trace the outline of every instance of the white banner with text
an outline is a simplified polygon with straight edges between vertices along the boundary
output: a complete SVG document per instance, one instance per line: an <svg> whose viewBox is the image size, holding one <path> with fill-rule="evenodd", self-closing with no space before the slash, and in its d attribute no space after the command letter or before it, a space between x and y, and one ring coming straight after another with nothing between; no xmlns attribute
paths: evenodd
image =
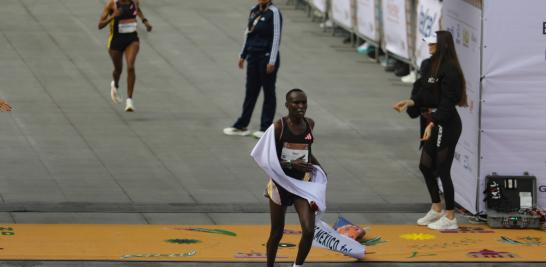
<svg viewBox="0 0 546 267"><path fill-rule="evenodd" d="M377 10L376 0L356 0L356 30L358 34L363 36L375 42L380 42L380 34L378 30L377 15L376 8Z"/></svg>
<svg viewBox="0 0 546 267"><path fill-rule="evenodd" d="M430 57L428 49L428 44L422 39L429 37L431 34L440 29L439 27L442 8L442 3L438 0L418 0L417 11L416 35L415 42L415 54L416 64L419 69L422 61Z"/></svg>
<svg viewBox="0 0 546 267"><path fill-rule="evenodd" d="M465 77L469 108L458 108L463 127L461 136L456 147L455 158L451 169L452 177L455 188L455 201L474 214L477 210L477 200L479 161L478 153L479 141L480 117L479 109L480 99L480 76L481 70L480 66L481 54L481 19L482 11L480 7L475 6L464 0L451 0L447 1L443 1L442 14L442 24L446 30L452 33L458 58Z"/></svg>
<svg viewBox="0 0 546 267"><path fill-rule="evenodd" d="M332 18L335 23L344 28L352 31L353 25L353 19L352 0L335 0L331 2L332 10Z"/></svg>
<svg viewBox="0 0 546 267"><path fill-rule="evenodd" d="M382 0L382 11L383 29L385 48L390 52L402 58L406 59L410 59L408 40L408 26L409 24L406 18L406 0Z"/></svg>
<svg viewBox="0 0 546 267"><path fill-rule="evenodd" d="M311 3L316 9L323 13L326 13L327 11L327 0L312 0Z"/></svg>
<svg viewBox="0 0 546 267"><path fill-rule="evenodd" d="M521 175L526 172L537 177L538 197L538 206L546 209L546 14L546 0L527 0L522 2L510 0L484 0L483 64L481 156L480 188L484 188L485 176L495 172L501 175ZM484 203L480 202L480 210L485 210ZM480 191L480 198L484 198Z"/></svg>

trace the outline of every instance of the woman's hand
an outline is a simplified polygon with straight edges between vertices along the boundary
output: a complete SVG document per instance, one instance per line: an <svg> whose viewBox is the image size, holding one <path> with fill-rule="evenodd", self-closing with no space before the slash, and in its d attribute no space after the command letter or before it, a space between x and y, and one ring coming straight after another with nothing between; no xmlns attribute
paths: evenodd
<svg viewBox="0 0 546 267"><path fill-rule="evenodd" d="M411 107L415 105L414 101L410 99L406 99L398 102L394 105L393 104L393 109L397 111L398 112L403 112L409 107Z"/></svg>
<svg viewBox="0 0 546 267"><path fill-rule="evenodd" d="M433 122L430 122L425 129L423 135L421 139L423 141L425 141L429 140L430 136L431 136L432 130L435 125Z"/></svg>
<svg viewBox="0 0 546 267"><path fill-rule="evenodd" d="M307 162L302 159L298 159L291 161L292 167L295 170L303 172L312 172L313 170L313 164Z"/></svg>

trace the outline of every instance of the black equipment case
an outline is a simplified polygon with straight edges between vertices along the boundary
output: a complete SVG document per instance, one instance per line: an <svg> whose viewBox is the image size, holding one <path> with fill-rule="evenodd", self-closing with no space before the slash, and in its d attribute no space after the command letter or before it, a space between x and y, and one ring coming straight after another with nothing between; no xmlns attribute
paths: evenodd
<svg viewBox="0 0 546 267"><path fill-rule="evenodd" d="M542 218L534 212L537 206L537 194L536 177L525 173L521 176L503 176L494 174L486 176L485 187L486 185L485 193L486 197L488 225L494 228L541 228L540 220Z"/></svg>

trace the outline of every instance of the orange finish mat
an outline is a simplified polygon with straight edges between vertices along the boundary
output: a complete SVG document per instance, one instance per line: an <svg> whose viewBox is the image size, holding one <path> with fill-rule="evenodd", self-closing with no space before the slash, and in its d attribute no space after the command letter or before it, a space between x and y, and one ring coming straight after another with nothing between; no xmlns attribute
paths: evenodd
<svg viewBox="0 0 546 267"><path fill-rule="evenodd" d="M106 225L14 224L12 225L0 225L0 260L95 260L118 261L188 261L211 262L265 262L265 244L269 229L269 225ZM464 225L457 231L440 232L413 225L367 225L369 228L365 240L367 244L365 261L378 262L386 261L391 262L546 262L546 233L543 229L537 230L521 230L493 229L480 225ZM278 262L293 262L297 251L297 244L299 240L299 225L287 225L278 253ZM307 261L312 262L354 262L354 259L321 248L313 247Z"/></svg>

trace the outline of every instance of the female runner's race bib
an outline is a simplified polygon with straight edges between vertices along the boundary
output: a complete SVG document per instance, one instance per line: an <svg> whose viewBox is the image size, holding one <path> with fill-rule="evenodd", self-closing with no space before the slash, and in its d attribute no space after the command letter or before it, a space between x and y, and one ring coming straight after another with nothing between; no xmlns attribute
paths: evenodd
<svg viewBox="0 0 546 267"><path fill-rule="evenodd" d="M129 23L119 23L118 26L118 32L121 33L129 33L136 32L137 30L137 22L131 22Z"/></svg>

